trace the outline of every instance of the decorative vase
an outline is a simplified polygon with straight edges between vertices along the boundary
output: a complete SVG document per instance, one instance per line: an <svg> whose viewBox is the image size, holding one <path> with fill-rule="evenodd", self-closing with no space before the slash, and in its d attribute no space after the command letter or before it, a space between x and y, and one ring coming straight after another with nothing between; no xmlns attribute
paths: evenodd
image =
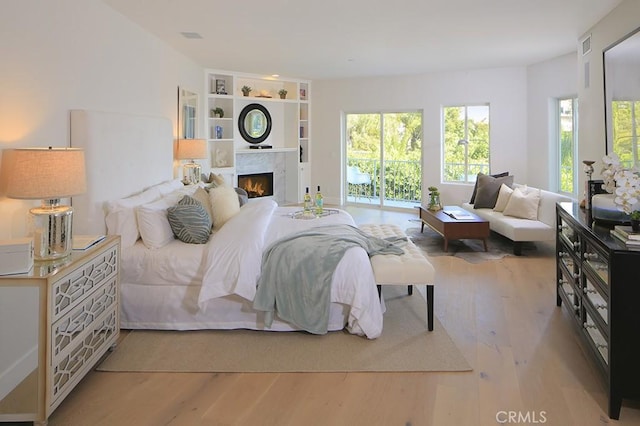
<svg viewBox="0 0 640 426"><path fill-rule="evenodd" d="M439 195L431 195L429 200L428 209L432 211L438 211L442 209L442 204L441 204Z"/></svg>
<svg viewBox="0 0 640 426"><path fill-rule="evenodd" d="M636 219L631 219L631 227L633 232L640 232L640 220Z"/></svg>
<svg viewBox="0 0 640 426"><path fill-rule="evenodd" d="M280 94L280 99L286 99L286 94Z"/></svg>

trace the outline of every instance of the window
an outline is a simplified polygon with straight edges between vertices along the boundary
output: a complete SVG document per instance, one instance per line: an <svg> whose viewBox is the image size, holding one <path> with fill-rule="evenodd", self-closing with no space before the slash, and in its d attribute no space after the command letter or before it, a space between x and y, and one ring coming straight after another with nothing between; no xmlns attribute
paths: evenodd
<svg viewBox="0 0 640 426"><path fill-rule="evenodd" d="M490 169L489 160L490 155L489 132L489 105L476 105L474 106L452 106L443 108L443 127L444 131L443 146L443 169L442 181L447 182L475 182L477 173L482 172L488 174Z"/></svg>
<svg viewBox="0 0 640 426"><path fill-rule="evenodd" d="M422 112L412 111L408 112L345 113L346 181L345 186L346 201L376 203L382 206L409 207L420 203L422 198L421 192L422 180L421 160L422 148Z"/></svg>
<svg viewBox="0 0 640 426"><path fill-rule="evenodd" d="M558 124L557 144L558 148L558 178L557 187L560 192L575 195L576 193L577 171L576 163L577 143L577 98L567 98L565 99L558 99L558 104L557 108L558 114L557 118Z"/></svg>

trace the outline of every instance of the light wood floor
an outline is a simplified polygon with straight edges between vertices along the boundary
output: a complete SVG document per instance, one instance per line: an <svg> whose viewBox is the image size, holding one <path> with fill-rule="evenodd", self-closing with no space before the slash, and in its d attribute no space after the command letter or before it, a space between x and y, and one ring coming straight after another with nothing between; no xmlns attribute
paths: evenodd
<svg viewBox="0 0 640 426"><path fill-rule="evenodd" d="M268 374L122 373L90 372L52 415L49 425L414 425L485 425L508 424L589 425L640 425L640 404L625 402L618 422L609 419L606 414L607 399L603 381L581 344L566 312L555 305L553 246L543 244L519 257L510 256L498 261L470 264L458 258L446 256L430 258L436 269L435 313L473 367L472 373L338 373ZM419 225L408 221L417 214L355 208L348 208L358 223L396 223L405 228ZM507 424L509 411L521 414Z"/></svg>

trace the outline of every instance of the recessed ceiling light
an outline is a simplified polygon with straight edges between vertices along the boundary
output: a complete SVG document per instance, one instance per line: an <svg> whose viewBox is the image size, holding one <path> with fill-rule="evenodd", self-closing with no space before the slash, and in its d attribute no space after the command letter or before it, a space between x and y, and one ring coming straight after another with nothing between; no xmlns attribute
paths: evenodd
<svg viewBox="0 0 640 426"><path fill-rule="evenodd" d="M204 38L198 33L196 32L181 32L180 34L184 37L188 39L200 39Z"/></svg>
<svg viewBox="0 0 640 426"><path fill-rule="evenodd" d="M271 76L275 78L277 78L281 75L277 74L272 74Z"/></svg>

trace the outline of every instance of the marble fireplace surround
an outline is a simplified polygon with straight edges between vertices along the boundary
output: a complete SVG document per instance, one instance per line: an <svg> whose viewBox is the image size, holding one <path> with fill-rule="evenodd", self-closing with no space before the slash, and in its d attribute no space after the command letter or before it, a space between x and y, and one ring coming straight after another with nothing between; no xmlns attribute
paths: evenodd
<svg viewBox="0 0 640 426"><path fill-rule="evenodd" d="M260 152L249 152L245 153L239 152L236 153L236 175L240 175L273 172L273 195L272 199L279 204L284 204L286 197L286 155L291 154L286 152L276 151L260 150Z"/></svg>

